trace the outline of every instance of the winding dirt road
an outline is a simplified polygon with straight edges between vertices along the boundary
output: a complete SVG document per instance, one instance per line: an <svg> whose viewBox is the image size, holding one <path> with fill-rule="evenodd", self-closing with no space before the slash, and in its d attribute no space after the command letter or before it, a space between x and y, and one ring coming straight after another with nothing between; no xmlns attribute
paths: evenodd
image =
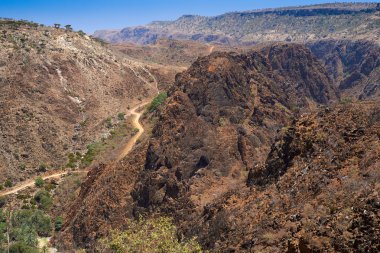
<svg viewBox="0 0 380 253"><path fill-rule="evenodd" d="M145 102L141 104L140 104L129 111L127 115L128 116L132 115L134 117L132 121L132 126L139 130L138 131L128 142L122 150L116 161L117 162L124 158L132 149L136 143L139 138L140 138L144 131L144 129L142 125L141 125L139 121L142 114L142 113L137 111L141 109L141 108L148 104L150 102Z"/></svg>
<svg viewBox="0 0 380 253"><path fill-rule="evenodd" d="M150 102L145 102L140 104L133 108L128 112L126 116L133 116L132 124L135 128L139 130L127 143L120 153L120 154L115 162L119 161L125 157L132 149L136 143L143 133L145 128L140 124L139 120L142 114L141 112L137 112L142 108ZM71 171L67 170L55 171L53 175L52 172L48 174L38 176L32 179L27 180L15 186L5 190L0 191L0 196L4 196L13 194L17 194L18 192L23 190L29 187L35 187L35 179L40 177L44 180L54 178L59 178L64 175L71 173L86 173L90 170L86 169L82 170Z"/></svg>

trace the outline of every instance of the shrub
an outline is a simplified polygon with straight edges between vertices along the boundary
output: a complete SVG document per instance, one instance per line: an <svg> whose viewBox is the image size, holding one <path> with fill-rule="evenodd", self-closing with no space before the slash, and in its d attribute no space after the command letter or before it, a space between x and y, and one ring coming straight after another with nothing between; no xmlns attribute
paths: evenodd
<svg viewBox="0 0 380 253"><path fill-rule="evenodd" d="M60 216L59 215L56 219L55 224L55 231L60 231L63 225L63 218Z"/></svg>
<svg viewBox="0 0 380 253"><path fill-rule="evenodd" d="M7 198L4 196L0 196L0 208L2 208L7 202Z"/></svg>
<svg viewBox="0 0 380 253"><path fill-rule="evenodd" d="M113 126L112 122L112 118L110 117L108 117L105 122L106 122L106 127L108 128L112 128Z"/></svg>
<svg viewBox="0 0 380 253"><path fill-rule="evenodd" d="M151 112L155 111L158 107L159 106L165 101L167 97L167 93L165 92L163 92L156 96L148 107L148 111Z"/></svg>
<svg viewBox="0 0 380 253"><path fill-rule="evenodd" d="M138 252L145 253L164 252L168 253L185 252L202 252L200 245L193 239L186 241L178 240L177 233L177 229L170 218L162 217L163 218L147 219L141 219L138 221L129 221L128 225L129 229L123 232L115 231L112 232L110 238L101 240L101 244L107 249L111 250L113 252L118 252L122 253L127 252Z"/></svg>
<svg viewBox="0 0 380 253"><path fill-rule="evenodd" d="M82 165L85 166L89 166L93 161L94 160L97 153L97 144L95 143L91 144L90 143L87 147L87 151L82 160Z"/></svg>
<svg viewBox="0 0 380 253"><path fill-rule="evenodd" d="M75 154L73 153L69 153L68 156L68 161L66 165L67 167L71 168L75 168L76 166L77 158Z"/></svg>
<svg viewBox="0 0 380 253"><path fill-rule="evenodd" d="M46 172L48 167L46 164L41 164L39 167L39 172Z"/></svg>
<svg viewBox="0 0 380 253"><path fill-rule="evenodd" d="M14 243L10 246L9 251L11 253L37 253L39 252L37 248L33 247L28 245L23 242L17 242L15 243Z"/></svg>
<svg viewBox="0 0 380 253"><path fill-rule="evenodd" d="M138 128L134 128L132 131L131 135L133 136L136 135L139 131L139 129Z"/></svg>
<svg viewBox="0 0 380 253"><path fill-rule="evenodd" d="M5 187L9 187L8 188L13 186L13 184L11 180L7 179L4 184Z"/></svg>
<svg viewBox="0 0 380 253"><path fill-rule="evenodd" d="M81 30L79 30L78 33L80 36L85 36L87 34Z"/></svg>
<svg viewBox="0 0 380 253"><path fill-rule="evenodd" d="M18 233L23 233L22 229L26 234L26 231L30 233L35 233L39 236L47 237L51 235L51 221L49 216L45 214L40 210L32 209L23 209L13 213L12 218L12 225L14 228L15 237L19 236ZM24 238L23 237L22 241L29 240Z"/></svg>
<svg viewBox="0 0 380 253"><path fill-rule="evenodd" d="M45 182L43 179L44 178L39 177L35 179L35 186L39 188L43 187L43 186Z"/></svg>
<svg viewBox="0 0 380 253"><path fill-rule="evenodd" d="M121 121L125 119L125 113L124 112L120 112L119 114L118 112L118 119Z"/></svg>
<svg viewBox="0 0 380 253"><path fill-rule="evenodd" d="M45 190L40 190L35 194L34 198L37 203L39 208L45 210L49 209L52 205L53 201L52 198L49 193Z"/></svg>
<svg viewBox="0 0 380 253"><path fill-rule="evenodd" d="M19 167L20 170L24 171L26 169L26 165L25 164L21 164Z"/></svg>

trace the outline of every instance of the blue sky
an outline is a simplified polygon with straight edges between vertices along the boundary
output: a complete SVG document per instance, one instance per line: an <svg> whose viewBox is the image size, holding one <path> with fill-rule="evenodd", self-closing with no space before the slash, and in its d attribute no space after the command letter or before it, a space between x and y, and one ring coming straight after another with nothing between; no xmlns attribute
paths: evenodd
<svg viewBox="0 0 380 253"><path fill-rule="evenodd" d="M48 25L55 23L59 23L63 25L70 24L77 30L81 29L91 34L95 30L109 28L119 29L128 26L141 25L156 20L173 20L184 14L194 14L212 16L225 13L226 12L248 10L263 8L312 4L320 3L335 2L336 0L327 1L323 0L267 0L263 1L253 0L0 0L0 17L6 17L18 19L25 19ZM363 0L360 2L380 2L378 1L367 1ZM349 1L338 1L341 2L351 2Z"/></svg>

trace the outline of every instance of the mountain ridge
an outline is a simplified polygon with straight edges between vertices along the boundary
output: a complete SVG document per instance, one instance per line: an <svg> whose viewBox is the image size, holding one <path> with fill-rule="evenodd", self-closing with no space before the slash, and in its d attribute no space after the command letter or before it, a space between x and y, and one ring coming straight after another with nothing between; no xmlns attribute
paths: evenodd
<svg viewBox="0 0 380 253"><path fill-rule="evenodd" d="M208 42L237 45L251 44L269 41L289 41L302 42L323 39L367 38L379 42L379 16L380 6L376 3L359 3L355 4L330 4L260 10L241 12L232 12L212 17L207 17L195 15L184 15L174 21L155 21L143 26L129 27L116 31L108 32L104 30L95 32L94 36L113 43L128 42L143 44L150 44L161 38L183 39Z"/></svg>

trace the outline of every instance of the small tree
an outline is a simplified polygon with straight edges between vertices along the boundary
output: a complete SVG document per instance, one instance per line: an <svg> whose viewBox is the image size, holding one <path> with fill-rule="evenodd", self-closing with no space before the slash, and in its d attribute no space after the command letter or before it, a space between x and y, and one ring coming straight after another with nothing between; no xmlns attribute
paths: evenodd
<svg viewBox="0 0 380 253"><path fill-rule="evenodd" d="M55 25L54 23L54 27L57 29L59 29L61 25L61 24L56 23Z"/></svg>
<svg viewBox="0 0 380 253"><path fill-rule="evenodd" d="M81 36L85 36L86 34L84 31L80 30L79 29L78 34Z"/></svg>
<svg viewBox="0 0 380 253"><path fill-rule="evenodd" d="M72 29L71 25L67 24L69 25L65 25L66 32L67 31L72 31Z"/></svg>

